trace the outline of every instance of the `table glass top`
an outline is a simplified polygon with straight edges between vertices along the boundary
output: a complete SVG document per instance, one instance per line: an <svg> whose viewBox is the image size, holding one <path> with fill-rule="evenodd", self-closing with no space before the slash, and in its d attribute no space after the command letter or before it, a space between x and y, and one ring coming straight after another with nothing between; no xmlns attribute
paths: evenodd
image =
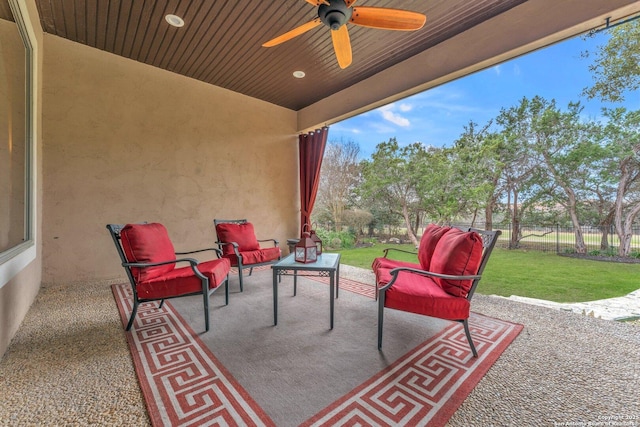
<svg viewBox="0 0 640 427"><path fill-rule="evenodd" d="M293 254L289 255L273 265L272 268L284 269L291 268L310 270L322 270L335 269L338 267L340 259L340 254L332 253L322 253L316 262L304 264L305 263L296 262Z"/></svg>

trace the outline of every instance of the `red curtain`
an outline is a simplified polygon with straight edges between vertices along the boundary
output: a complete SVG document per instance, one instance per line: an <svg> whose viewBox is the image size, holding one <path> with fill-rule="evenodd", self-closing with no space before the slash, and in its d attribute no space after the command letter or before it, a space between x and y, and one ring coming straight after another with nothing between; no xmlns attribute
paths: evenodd
<svg viewBox="0 0 640 427"><path fill-rule="evenodd" d="M303 230L304 224L311 223L311 213L314 205L319 184L320 171L328 134L328 127L323 127L307 134L303 134L299 135L299 154L300 176L301 217L301 234Z"/></svg>

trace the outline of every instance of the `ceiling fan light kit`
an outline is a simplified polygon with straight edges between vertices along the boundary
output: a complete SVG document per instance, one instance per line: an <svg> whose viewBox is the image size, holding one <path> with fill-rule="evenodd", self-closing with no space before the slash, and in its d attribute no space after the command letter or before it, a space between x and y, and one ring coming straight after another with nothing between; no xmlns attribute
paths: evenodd
<svg viewBox="0 0 640 427"><path fill-rule="evenodd" d="M342 0L335 0L328 4L321 4L318 8L318 16L323 24L324 24L333 30L338 30L343 25L347 23L352 18L353 9L347 6L347 4Z"/></svg>
<svg viewBox="0 0 640 427"><path fill-rule="evenodd" d="M352 7L356 0L304 0L318 8L318 17L313 20L264 43L262 47L273 47L309 31L322 23L331 29L331 35L334 49L339 66L343 69L349 66L352 60L352 50L347 26L347 22L357 25L372 28L389 30L414 31L423 27L426 21L426 15L416 12L397 9L374 7L360 7L356 9Z"/></svg>

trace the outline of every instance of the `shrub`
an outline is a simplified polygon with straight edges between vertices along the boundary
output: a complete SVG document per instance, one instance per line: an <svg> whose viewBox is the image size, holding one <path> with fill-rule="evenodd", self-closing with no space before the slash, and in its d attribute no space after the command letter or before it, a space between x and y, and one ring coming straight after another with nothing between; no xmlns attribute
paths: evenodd
<svg viewBox="0 0 640 427"><path fill-rule="evenodd" d="M617 249L611 247L605 250L593 250L587 253L590 255L595 256L603 256L614 257L618 255Z"/></svg>
<svg viewBox="0 0 640 427"><path fill-rule="evenodd" d="M340 232L331 231L323 229L317 229L316 232L318 236L323 242L323 247L329 250L346 249L350 249L354 247L356 239L354 233L344 232L346 231Z"/></svg>

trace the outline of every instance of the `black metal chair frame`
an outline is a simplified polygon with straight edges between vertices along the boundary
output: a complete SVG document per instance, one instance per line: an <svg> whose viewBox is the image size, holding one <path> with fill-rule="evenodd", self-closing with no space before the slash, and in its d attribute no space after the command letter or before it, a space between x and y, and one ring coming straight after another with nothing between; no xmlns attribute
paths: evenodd
<svg viewBox="0 0 640 427"><path fill-rule="evenodd" d="M402 267L393 269L390 271L392 278L389 283L379 289L378 308L378 350L381 350L382 344L383 322L385 298L387 290L394 285L401 271L431 277L436 277L451 280L473 280L472 285L466 297L467 300L471 300L481 278L485 267L501 232L500 230L492 231L483 230L472 228L468 228L463 231L475 231L480 235L483 241L483 252L480 265L476 275L470 275L460 276L439 274L424 270ZM454 320L463 324L465 333L474 357L478 358L478 354L472 339L467 319ZM376 282L376 289L378 287Z"/></svg>
<svg viewBox="0 0 640 427"><path fill-rule="evenodd" d="M217 237L216 243L220 249L219 256L222 256L222 249L224 245L232 245L233 249L238 261L238 273L239 277L240 291L243 292L243 275L242 270L249 268L249 276L252 276L253 268L256 267L266 265L271 265L277 262L281 259L281 255L275 260L266 262L247 265L244 265L242 261L242 256L239 250L239 245L235 242L221 242ZM248 223L248 219L214 219L214 229L218 224L227 223L237 224L239 225ZM279 241L276 239L257 239L258 243L269 242L273 242L274 247L279 247ZM217 227L216 229L216 238L217 236Z"/></svg>
<svg viewBox="0 0 640 427"><path fill-rule="evenodd" d="M162 308L165 299L175 298L203 294L206 332L210 330L209 313L209 301L210 295L222 285L209 290L209 279L197 270L197 266L200 262L193 258L180 258L163 262L149 263L131 263L127 259L122 246L120 233L126 224L107 224L106 227L109 231L113 240L130 283L132 287L133 297L133 306L130 318L126 327L126 331L130 330L137 312L139 305L146 302L160 301L158 309ZM132 273L131 268L142 268L170 264L175 264L188 261L194 273L202 282L202 291L163 298L146 299L138 297L136 282ZM181 255L185 255L208 251L214 251L218 257L221 256L219 248L207 248L193 251L183 252L176 252L176 256ZM224 281L225 295L225 305L228 305L229 297L228 274Z"/></svg>

